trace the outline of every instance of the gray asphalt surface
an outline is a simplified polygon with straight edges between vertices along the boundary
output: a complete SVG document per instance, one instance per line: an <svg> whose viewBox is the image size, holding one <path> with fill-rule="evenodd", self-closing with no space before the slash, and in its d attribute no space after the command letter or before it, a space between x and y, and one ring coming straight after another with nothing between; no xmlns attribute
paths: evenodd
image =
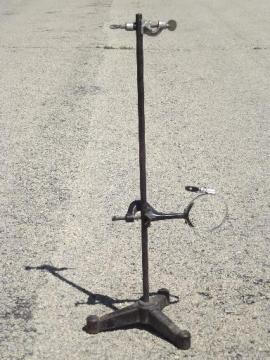
<svg viewBox="0 0 270 360"><path fill-rule="evenodd" d="M218 1L204 0L158 1L90 0L0 0L0 71L1 126L0 179L1 293L0 304L1 318L0 349L1 359L77 359L270 359L270 328L269 193L270 3L266 0L222 0ZM150 285L152 292L164 286L181 299L164 311L181 327L192 332L192 348L184 353L151 333L135 329L89 336L81 330L89 313L101 315L127 304L141 296L141 269L139 225L111 223L111 216L124 214L129 203L139 196L136 91L135 33L108 30L109 24L132 20L138 10L148 19L177 19L179 27L174 33L165 32L156 38L145 38L145 76L149 202L159 209L171 211L183 208L192 197L183 188L188 184L212 186L224 195L229 208L229 219L219 232L205 237L200 237L184 224L176 221L154 224L150 229Z"/></svg>

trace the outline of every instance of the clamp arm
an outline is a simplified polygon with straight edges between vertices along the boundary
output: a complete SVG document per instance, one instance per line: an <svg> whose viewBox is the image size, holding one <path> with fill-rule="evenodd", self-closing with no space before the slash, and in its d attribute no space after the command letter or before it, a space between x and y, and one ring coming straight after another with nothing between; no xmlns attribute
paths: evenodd
<svg viewBox="0 0 270 360"><path fill-rule="evenodd" d="M188 214L186 210L182 213L166 213L160 212L156 210L148 203L146 203L146 207L144 211L145 216L149 223L153 221L167 220L172 219L183 219L187 220ZM142 211L141 200L135 200L130 204L127 212L125 216L114 216L112 217L112 221L124 220L124 221L129 222L133 222L137 220L141 219L141 214L137 215L136 214L137 212L141 212Z"/></svg>
<svg viewBox="0 0 270 360"><path fill-rule="evenodd" d="M137 215L136 216L137 212L140 212L144 211L145 218L146 218L149 224L154 221L166 220L173 219L184 219L189 226L194 227L189 217L190 212L194 204L194 200L190 202L186 208L185 208L183 213L166 213L160 212L156 210L148 203L146 203L146 207L142 210L142 204L141 200L135 200L129 205L128 210L125 216L114 216L111 221L123 220L127 222L133 222L141 219L141 214ZM197 193L214 195L216 193L214 189L203 187L191 186L187 186L184 188L188 191Z"/></svg>
<svg viewBox="0 0 270 360"><path fill-rule="evenodd" d="M150 36L155 36L161 33L164 29L168 29L169 31L173 31L177 28L177 24L175 20L163 21L151 21L147 20L149 21L142 21L142 33L146 34ZM132 31L136 30L136 22L133 23L117 24L110 25L111 30L112 29L123 29L127 31Z"/></svg>

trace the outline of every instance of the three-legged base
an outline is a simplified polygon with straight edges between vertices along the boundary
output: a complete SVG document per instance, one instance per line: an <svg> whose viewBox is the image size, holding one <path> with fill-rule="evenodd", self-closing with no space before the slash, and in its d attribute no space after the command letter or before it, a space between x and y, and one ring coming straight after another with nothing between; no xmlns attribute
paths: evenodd
<svg viewBox="0 0 270 360"><path fill-rule="evenodd" d="M168 289L160 289L156 295L150 297L149 302L145 302L140 300L129 306L106 315L100 317L93 315L87 317L87 322L84 328L85 331L90 334L96 334L103 331L115 330L127 327L142 325L150 326L155 332L169 341L180 349L190 349L191 336L189 332L185 330L180 330L161 310L170 304L170 297Z"/></svg>

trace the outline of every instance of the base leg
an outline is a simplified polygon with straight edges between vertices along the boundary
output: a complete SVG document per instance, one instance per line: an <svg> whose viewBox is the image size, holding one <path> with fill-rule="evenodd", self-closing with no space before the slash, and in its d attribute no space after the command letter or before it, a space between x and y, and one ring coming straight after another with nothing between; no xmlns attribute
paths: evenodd
<svg viewBox="0 0 270 360"><path fill-rule="evenodd" d="M137 303L135 303L132 305L100 317L93 315L88 316L86 320L86 325L83 330L91 334L96 334L103 331L112 330L116 330L123 327L136 324L140 322Z"/></svg>
<svg viewBox="0 0 270 360"><path fill-rule="evenodd" d="M180 328L174 324L174 322L167 317L164 313L157 309L150 311L148 324L158 333L175 345L177 348L185 350L190 348L191 342L191 337L190 333L186 330L180 330Z"/></svg>

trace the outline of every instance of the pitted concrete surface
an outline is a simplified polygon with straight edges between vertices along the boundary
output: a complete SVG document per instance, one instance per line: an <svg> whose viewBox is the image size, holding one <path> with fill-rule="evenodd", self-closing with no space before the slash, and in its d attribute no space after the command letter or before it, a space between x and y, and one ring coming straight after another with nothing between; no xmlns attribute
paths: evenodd
<svg viewBox="0 0 270 360"><path fill-rule="evenodd" d="M103 0L57 0L0 0L1 126L0 178L1 294L0 306L1 316L0 348L1 360L77 359L270 359L269 171L269 154L270 80L269 76L270 32L270 1L220 0L145 1ZM138 152L135 45L135 33L109 30L109 24L133 20L137 11L150 19L177 19L178 27L175 32L164 32L157 38L145 38L145 74L148 188L149 202L159 210L169 211L182 210L192 196L183 190L185 185L207 185L216 188L226 199L229 209L229 219L219 232L205 237L200 237L180 221L153 224L150 230L150 291L165 287L180 298L179 302L166 308L165 312L182 328L192 333L192 348L187 351L179 351L170 344L148 332L134 329L89 335L82 331L87 315L101 315L122 307L141 296L140 224L111 223L111 216L124 214L130 202L139 196Z"/></svg>

